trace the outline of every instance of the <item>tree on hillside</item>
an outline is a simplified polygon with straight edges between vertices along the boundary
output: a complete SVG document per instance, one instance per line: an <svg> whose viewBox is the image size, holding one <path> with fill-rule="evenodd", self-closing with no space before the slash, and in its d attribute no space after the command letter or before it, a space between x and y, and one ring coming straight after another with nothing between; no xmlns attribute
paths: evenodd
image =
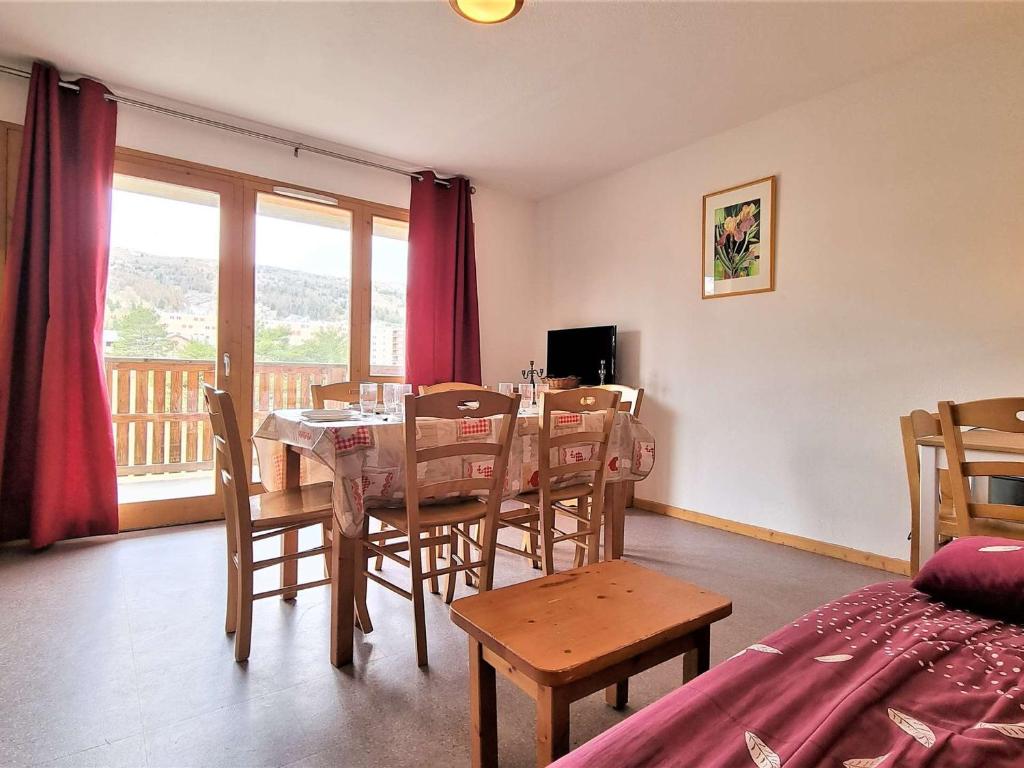
<svg viewBox="0 0 1024 768"><path fill-rule="evenodd" d="M290 340L291 330L285 325L258 325L255 336L255 357L257 361L276 362L288 360L288 350L290 346Z"/></svg>
<svg viewBox="0 0 1024 768"><path fill-rule="evenodd" d="M183 346L179 353L180 358L192 360L212 360L216 359L216 349L214 345L204 340L198 339L189 339Z"/></svg>
<svg viewBox="0 0 1024 768"><path fill-rule="evenodd" d="M136 304L123 314L113 319L110 327L119 334L110 349L111 355L123 357L166 357L172 350L174 345L166 327L152 308Z"/></svg>
<svg viewBox="0 0 1024 768"><path fill-rule="evenodd" d="M305 362L326 363L340 364L347 361L348 355L348 344L339 331L324 328L315 332L309 339L296 346L291 352L290 360Z"/></svg>

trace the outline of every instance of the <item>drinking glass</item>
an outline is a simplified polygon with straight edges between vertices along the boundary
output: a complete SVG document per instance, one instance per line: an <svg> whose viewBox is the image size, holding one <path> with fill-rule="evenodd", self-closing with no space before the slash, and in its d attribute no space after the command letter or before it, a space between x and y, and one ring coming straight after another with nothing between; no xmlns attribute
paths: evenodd
<svg viewBox="0 0 1024 768"><path fill-rule="evenodd" d="M526 383L522 383L518 385L518 390L521 397L521 408L529 408L533 406L533 385Z"/></svg>
<svg viewBox="0 0 1024 768"><path fill-rule="evenodd" d="M513 383L498 383L498 393L507 396L512 396L514 391L514 387Z"/></svg>
<svg viewBox="0 0 1024 768"><path fill-rule="evenodd" d="M361 413L365 415L370 415L374 414L378 398L378 383L360 383L360 388L359 392Z"/></svg>
<svg viewBox="0 0 1024 768"><path fill-rule="evenodd" d="M383 400L385 413L391 415L399 414L401 410L402 390L404 385L392 382L383 383Z"/></svg>

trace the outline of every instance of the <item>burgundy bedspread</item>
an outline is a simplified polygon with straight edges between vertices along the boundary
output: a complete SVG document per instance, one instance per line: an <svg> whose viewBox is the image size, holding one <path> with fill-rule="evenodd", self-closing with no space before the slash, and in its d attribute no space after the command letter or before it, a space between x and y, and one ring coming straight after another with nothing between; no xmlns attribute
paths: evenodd
<svg viewBox="0 0 1024 768"><path fill-rule="evenodd" d="M907 581L871 585L813 611L632 716L555 763L560 768L607 768L687 766L706 768L833 766L848 768L910 768L919 766L969 768L1024 768L1024 626L997 621L950 608L913 589Z"/></svg>

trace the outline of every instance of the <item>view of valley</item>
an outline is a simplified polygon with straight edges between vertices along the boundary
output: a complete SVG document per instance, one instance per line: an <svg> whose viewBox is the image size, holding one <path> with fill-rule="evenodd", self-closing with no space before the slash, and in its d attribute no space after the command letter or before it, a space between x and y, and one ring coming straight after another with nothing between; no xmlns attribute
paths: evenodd
<svg viewBox="0 0 1024 768"><path fill-rule="evenodd" d="M119 247L111 248L104 339L106 353L111 356L212 360L216 355L217 261L204 258L157 255ZM348 333L351 287L349 278L259 264L256 268L256 360L262 362L296 362L343 363L348 361L349 345ZM375 281L372 289L372 359L376 366L402 366L404 353L405 284Z"/></svg>

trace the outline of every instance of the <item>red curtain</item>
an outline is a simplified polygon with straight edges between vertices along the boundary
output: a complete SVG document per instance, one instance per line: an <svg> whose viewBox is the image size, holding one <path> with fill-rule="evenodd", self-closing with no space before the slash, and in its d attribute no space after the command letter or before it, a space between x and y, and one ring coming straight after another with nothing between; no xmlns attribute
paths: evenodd
<svg viewBox="0 0 1024 768"><path fill-rule="evenodd" d="M35 548L66 538L118 531L116 470L109 404L102 362L102 334L110 229L110 212L117 105L104 99L105 87L88 79L77 81L80 92L60 87L59 72L38 62L33 68L27 106L12 229L5 272L0 335L0 540L29 538Z"/></svg>
<svg viewBox="0 0 1024 768"><path fill-rule="evenodd" d="M406 358L406 381L416 386L448 381L458 381L481 384L479 323L470 181L464 178L447 179L450 186L435 183L435 173L421 170L422 181L413 178L410 204Z"/></svg>

